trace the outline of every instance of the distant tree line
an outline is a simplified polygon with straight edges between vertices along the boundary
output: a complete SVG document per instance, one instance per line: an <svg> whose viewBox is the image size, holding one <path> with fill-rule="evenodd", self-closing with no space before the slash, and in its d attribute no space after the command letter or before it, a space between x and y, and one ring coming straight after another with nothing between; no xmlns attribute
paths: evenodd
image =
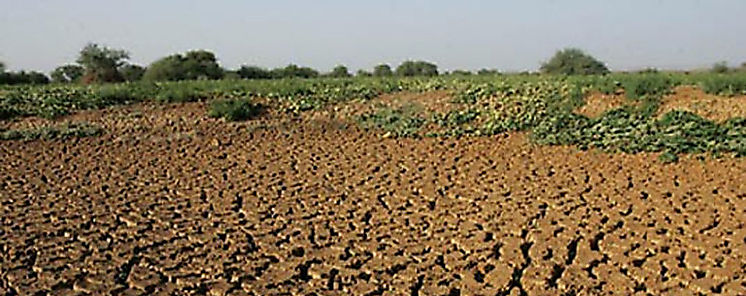
<svg viewBox="0 0 746 296"><path fill-rule="evenodd" d="M49 83L49 78L42 73L33 71L29 72L24 71L14 72L7 72L6 68L4 63L0 62L0 84L12 85L17 84L44 84Z"/></svg>
<svg viewBox="0 0 746 296"><path fill-rule="evenodd" d="M284 67L269 69L256 66L245 65L236 70L227 70L221 67L214 53L204 50L195 50L170 55L157 60L146 67L127 62L130 57L126 50L114 49L92 43L86 45L80 52L75 63L62 65L53 70L49 76L35 71L7 72L4 64L0 61L0 84L45 84L50 82L61 83L82 83L87 84L113 82L152 81L204 80L225 79L270 79L327 77L332 78L342 78L353 77L348 68L340 64L327 73L321 73L313 68L290 64ZM556 52L553 57L540 66L541 73L557 75L602 75L611 72L605 64L577 48L566 48ZM436 64L430 62L409 60L403 62L394 69L387 64L379 64L369 71L362 69L357 71L354 76L363 77L404 77L450 75L457 76L480 75L501 75L500 71L493 69L482 69L475 72L464 70L456 70L440 73ZM739 68L729 68L725 62L718 62L711 68L712 73L723 73L739 71L746 71L746 62Z"/></svg>

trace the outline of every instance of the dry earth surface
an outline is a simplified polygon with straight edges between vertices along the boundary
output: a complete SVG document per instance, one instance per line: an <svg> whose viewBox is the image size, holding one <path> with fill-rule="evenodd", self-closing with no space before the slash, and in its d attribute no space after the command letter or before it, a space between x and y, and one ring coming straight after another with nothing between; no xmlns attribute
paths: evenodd
<svg viewBox="0 0 746 296"><path fill-rule="evenodd" d="M580 151L571 147L534 146L520 132L493 137L450 139L385 139L347 123L317 116L300 118L272 117L236 124L206 118L203 103L167 105L144 104L80 113L64 120L85 120L104 126L104 136L64 141L0 142L0 293L11 295L153 295L557 295L561 294L746 295L746 161L687 157L674 164L661 164L653 154L630 155ZM32 118L8 126L34 125Z"/></svg>

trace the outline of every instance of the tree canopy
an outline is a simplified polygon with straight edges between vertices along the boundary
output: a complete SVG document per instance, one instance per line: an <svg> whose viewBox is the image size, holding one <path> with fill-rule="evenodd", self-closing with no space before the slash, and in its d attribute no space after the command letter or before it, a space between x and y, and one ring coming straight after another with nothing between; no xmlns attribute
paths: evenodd
<svg viewBox="0 0 746 296"><path fill-rule="evenodd" d="M268 79L272 78L272 74L269 70L256 66L241 66L236 72L241 79Z"/></svg>
<svg viewBox="0 0 746 296"><path fill-rule="evenodd" d="M83 82L87 83L110 82L115 82L124 81L122 76L117 69L124 64L129 58L129 54L123 50L113 49L93 43L89 43L81 50L78 58L77 63L84 67L85 71L83 78Z"/></svg>
<svg viewBox="0 0 746 296"><path fill-rule="evenodd" d="M349 72L348 68L346 66L342 65L338 65L327 75L330 77L341 78L350 77L352 76Z"/></svg>
<svg viewBox="0 0 746 296"><path fill-rule="evenodd" d="M144 67L138 65L132 64L127 64L119 68L120 72L125 81L132 82L141 80L146 70Z"/></svg>
<svg viewBox="0 0 746 296"><path fill-rule="evenodd" d="M554 56L547 62L541 65L541 71L548 74L581 75L596 75L609 73L609 69L600 61L576 48L567 48L556 52Z"/></svg>
<svg viewBox="0 0 746 296"><path fill-rule="evenodd" d="M69 64L67 65L59 66L50 73L51 78L55 82L62 83L66 83L77 82L85 74L85 70L82 66L73 64Z"/></svg>
<svg viewBox="0 0 746 296"><path fill-rule="evenodd" d="M382 77L393 76L393 72L390 66L386 64L381 64L376 66L375 65L373 72L373 76Z"/></svg>
<svg viewBox="0 0 746 296"><path fill-rule="evenodd" d="M313 78L319 76L319 72L309 67L300 67L294 64L291 64L283 68L276 68L271 71L273 78Z"/></svg>
<svg viewBox="0 0 746 296"><path fill-rule="evenodd" d="M406 61L399 65L396 69L396 75L401 76L437 76L438 74L437 66L431 63L423 61Z"/></svg>
<svg viewBox="0 0 746 296"><path fill-rule="evenodd" d="M222 69L217 62L217 59L213 53L205 50L190 51L184 54L176 54L165 57L154 62L148 67L141 79L153 81L172 81L185 80L208 79L218 79L222 78L224 74Z"/></svg>

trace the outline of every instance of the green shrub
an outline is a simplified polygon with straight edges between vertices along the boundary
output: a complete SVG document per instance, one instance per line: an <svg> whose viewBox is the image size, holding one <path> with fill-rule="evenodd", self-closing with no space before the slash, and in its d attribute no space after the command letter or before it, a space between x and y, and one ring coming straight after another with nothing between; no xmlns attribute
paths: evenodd
<svg viewBox="0 0 746 296"><path fill-rule="evenodd" d="M547 62L541 65L541 71L548 74L581 75L597 75L609 73L609 69L601 62L593 57L576 48L568 48L556 52L554 56Z"/></svg>
<svg viewBox="0 0 746 296"><path fill-rule="evenodd" d="M223 99L213 101L210 105L208 116L215 118L224 118L229 121L237 121L246 120L254 118L262 113L264 108L261 104L253 103L249 100L245 99L233 99L229 100Z"/></svg>

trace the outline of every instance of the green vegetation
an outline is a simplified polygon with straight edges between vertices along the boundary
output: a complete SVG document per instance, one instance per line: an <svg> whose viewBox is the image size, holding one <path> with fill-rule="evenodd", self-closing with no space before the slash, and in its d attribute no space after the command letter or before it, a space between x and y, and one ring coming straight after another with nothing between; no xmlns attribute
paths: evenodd
<svg viewBox="0 0 746 296"><path fill-rule="evenodd" d="M141 78L147 81L168 81L218 79L222 78L224 74L222 68L218 65L216 56L212 52L201 50L191 51L184 54L176 54L165 57L152 63L145 72Z"/></svg>
<svg viewBox="0 0 746 296"><path fill-rule="evenodd" d="M210 102L208 115L232 121L256 118L266 108L287 112L297 113L351 101L365 101L387 93L406 92L448 91L456 108L439 113L427 111L420 106L408 105L398 108L380 106L376 111L355 118L362 127L394 137L436 136L440 137L485 136L511 131L528 131L533 142L550 145L571 145L584 149L596 149L612 152L660 152L663 161L675 161L681 153L701 153L746 155L746 120L737 118L724 122L711 122L692 113L677 111L659 116L661 99L679 85L697 86L709 94L732 96L746 94L746 73L737 71L685 73L646 71L635 73L608 73L600 62L588 62L589 56L566 50L557 55L582 61L570 64L558 74L606 73L603 75L568 75L502 74L493 70L481 70L474 75L470 72L457 70L447 75L438 76L437 66L426 62L403 62L394 73L386 64L377 66L371 72L361 71L353 78L346 67L340 66L322 78L314 69L292 65L270 70L246 65L230 73L220 69L213 54L201 51L167 57L146 69L123 63L124 53L92 45L87 54L104 57L108 62L87 62L88 67L69 65L58 68L53 74L56 84L38 86L27 84L0 87L0 119L28 116L54 118L76 111L144 101L168 103L203 101ZM593 118L574 113L575 109L585 104L585 95L593 90L607 94L625 94L627 105ZM126 83L84 85L68 83L81 79L80 73L105 73L92 65L111 65ZM554 73L551 61L544 66L545 72ZM114 75L95 74L103 82ZM18 132L7 131L8 135L18 138ZM255 104L260 97L267 105ZM46 134L69 134L51 131Z"/></svg>
<svg viewBox="0 0 746 296"><path fill-rule="evenodd" d="M548 74L581 75L598 75L610 73L609 72L608 68L601 62L577 48L568 48L559 51L547 62L541 65L541 71Z"/></svg>
<svg viewBox="0 0 746 296"><path fill-rule="evenodd" d="M49 78L45 74L38 72L33 71L29 72L23 71L17 72L0 72L0 85L8 85L31 84L46 84L50 82Z"/></svg>
<svg viewBox="0 0 746 296"><path fill-rule="evenodd" d="M393 72L390 66L386 64L382 64L375 66L373 72L373 76L380 77L388 77L393 76Z"/></svg>
<svg viewBox="0 0 746 296"><path fill-rule="evenodd" d="M326 76L330 77L339 78L343 78L352 77L347 67L343 65L338 65Z"/></svg>
<svg viewBox="0 0 746 296"><path fill-rule="evenodd" d="M727 64L727 62L723 61L722 61L714 64L711 70L711 72L721 74L729 72L730 70Z"/></svg>
<svg viewBox="0 0 746 296"><path fill-rule="evenodd" d="M237 72L238 76L242 79L269 79L273 78L272 73L269 71L259 67L255 66L242 66Z"/></svg>
<svg viewBox="0 0 746 296"><path fill-rule="evenodd" d="M406 61L399 65L396 69L395 73L399 76L407 77L416 76L437 76L438 74L437 66L435 64L423 61Z"/></svg>
<svg viewBox="0 0 746 296"><path fill-rule="evenodd" d="M87 123L71 123L58 126L33 128L29 129L11 130L0 130L0 140L22 140L27 141L40 139L49 140L76 138L88 137L100 135L103 131L100 127Z"/></svg>
<svg viewBox="0 0 746 296"><path fill-rule="evenodd" d="M124 80L118 68L124 65L130 54L123 50L113 49L93 43L90 43L82 49L76 62L84 68L85 72L82 78L82 82L89 83L120 82Z"/></svg>
<svg viewBox="0 0 746 296"><path fill-rule="evenodd" d="M85 72L85 69L81 66L73 64L69 64L58 67L50 73L53 82L60 83L71 83L78 82Z"/></svg>
<svg viewBox="0 0 746 296"><path fill-rule="evenodd" d="M130 64L122 66L119 70L124 80L128 82L133 82L141 80L147 70L143 67L138 65Z"/></svg>
<svg viewBox="0 0 746 296"><path fill-rule="evenodd" d="M264 108L261 104L253 103L248 99L221 99L211 102L208 115L214 118L223 118L229 121L238 121L251 119L261 114Z"/></svg>
<svg viewBox="0 0 746 296"><path fill-rule="evenodd" d="M388 135L400 137L416 137L420 128L425 123L425 119L418 115L421 111L421 106L410 104L395 109L389 107L381 106L375 113L360 116L357 120L360 125L364 128L369 129L375 128L384 130Z"/></svg>

